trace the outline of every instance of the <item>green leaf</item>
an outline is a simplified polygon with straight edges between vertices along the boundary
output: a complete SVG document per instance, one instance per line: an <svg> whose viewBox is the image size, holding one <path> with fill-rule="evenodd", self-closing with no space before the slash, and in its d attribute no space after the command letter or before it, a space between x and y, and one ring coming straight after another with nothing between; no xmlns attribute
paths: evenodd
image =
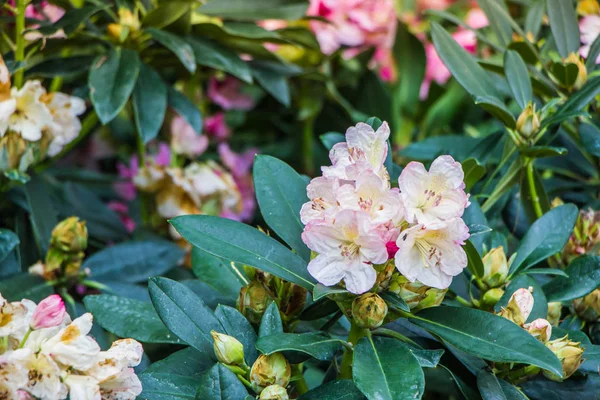
<svg viewBox="0 0 600 400"><path fill-rule="evenodd" d="M600 92L600 77L593 77L588 80L581 89L570 96L559 109L553 118L556 118L562 115L566 115L573 113L582 109L588 105Z"/></svg>
<svg viewBox="0 0 600 400"><path fill-rule="evenodd" d="M507 400L507 399L500 385L498 378L493 374L484 370L480 370L477 375L477 385L483 400Z"/></svg>
<svg viewBox="0 0 600 400"><path fill-rule="evenodd" d="M504 57L505 72L508 83L514 98L521 108L524 109L528 103L532 101L533 95L533 91L526 64L518 53L512 50L506 50Z"/></svg>
<svg viewBox="0 0 600 400"><path fill-rule="evenodd" d="M206 355L190 347L184 348L186 349L179 350L160 360L154 362L144 370L144 374L172 374L196 378L215 364L213 360Z"/></svg>
<svg viewBox="0 0 600 400"><path fill-rule="evenodd" d="M144 144L146 144L156 138L163 123L167 106L167 88L164 82L160 76L152 67L142 64L140 69L138 78L133 93L133 105L137 130Z"/></svg>
<svg viewBox="0 0 600 400"><path fill-rule="evenodd" d="M194 52L197 64L224 71L229 73L248 83L252 83L252 73L250 68L247 63L242 60L236 53L211 40L197 37L187 39Z"/></svg>
<svg viewBox="0 0 600 400"><path fill-rule="evenodd" d="M25 273L7 278L3 278L0 282L0 294L7 300L12 302L16 301L20 301L24 298L37 302L54 293L53 287L40 277Z"/></svg>
<svg viewBox="0 0 600 400"><path fill-rule="evenodd" d="M408 348L419 363L421 367L426 368L436 368L440 361L442 356L445 352L443 349L433 350L420 349L411 347Z"/></svg>
<svg viewBox="0 0 600 400"><path fill-rule="evenodd" d="M224 400L243 399L249 394L244 386L234 373L222 364L218 363L210 369L201 377L196 395L196 400Z"/></svg>
<svg viewBox="0 0 600 400"><path fill-rule="evenodd" d="M312 321L317 320L321 318L326 317L339 311L338 305L332 300L328 298L322 298L318 300L313 302L310 306L306 307L300 315L300 319L304 321Z"/></svg>
<svg viewBox="0 0 600 400"><path fill-rule="evenodd" d="M345 135L341 133L335 132L330 132L323 134L319 137L322 143L327 150L331 150L331 149L335 144L346 141L345 140Z"/></svg>
<svg viewBox="0 0 600 400"><path fill-rule="evenodd" d="M161 3L155 8L146 14L142 22L142 27L149 27L162 28L175 22L189 11L192 4L188 1L184 1L170 0L170 1Z"/></svg>
<svg viewBox="0 0 600 400"><path fill-rule="evenodd" d="M167 31L154 28L150 28L146 30L152 37L155 40L175 54L184 66L190 73L194 73L196 69L195 55L193 50L189 43L188 43L183 39L176 35Z"/></svg>
<svg viewBox="0 0 600 400"><path fill-rule="evenodd" d="M567 301L579 298L588 294L600 286L600 256L585 255L576 259L569 264L565 271L568 277L558 276L544 286L544 291L547 296L549 301Z"/></svg>
<svg viewBox="0 0 600 400"><path fill-rule="evenodd" d="M297 284L312 291L314 279L308 274L306 262L299 256L293 253L274 239L259 231L245 224L218 217L202 215L189 215L175 218L169 221L181 235L193 245L214 256L227 259L239 263L254 267L273 274L281 278Z"/></svg>
<svg viewBox="0 0 600 400"><path fill-rule="evenodd" d="M579 73L579 69L577 65L573 63L556 62L551 64L550 69L552 74L561 85L568 87L570 87L574 85L577 79Z"/></svg>
<svg viewBox="0 0 600 400"><path fill-rule="evenodd" d="M259 338L256 344L256 348L262 353L268 355L278 352L286 351L289 352L297 352L306 354L318 360L325 361L331 360L335 354L342 346L343 340L333 338L322 332L314 332L298 334L292 333L284 333L267 336Z"/></svg>
<svg viewBox="0 0 600 400"><path fill-rule="evenodd" d="M72 9L68 11L57 21L55 23L46 25L35 29L31 29L41 33L45 36L49 36L57 32L62 29L67 36L71 35L81 24L88 20L99 11L108 7L108 5L102 6L88 6Z"/></svg>
<svg viewBox="0 0 600 400"><path fill-rule="evenodd" d="M365 398L352 381L353 380L334 380L336 381L331 381L319 386L300 396L298 400L364 400Z"/></svg>
<svg viewBox="0 0 600 400"><path fill-rule="evenodd" d="M434 46L441 59L457 81L473 96L485 96L498 99L497 92L487 73L483 69L467 51L461 46L437 23L431 23L431 29Z"/></svg>
<svg viewBox="0 0 600 400"><path fill-rule="evenodd" d="M595 124L589 123L581 123L579 126L579 131L581 142L586 151L595 156L600 158L600 130Z"/></svg>
<svg viewBox="0 0 600 400"><path fill-rule="evenodd" d="M510 23L505 20L502 14L498 13L494 8L493 1L499 6L506 10L506 6L503 0L502 1L494 0L477 0L477 2L486 15L489 22L490 27L492 31L498 39L500 45L504 48L512 41L512 31Z"/></svg>
<svg viewBox="0 0 600 400"><path fill-rule="evenodd" d="M278 101L285 106L289 108L291 102L290 89L287 76L281 73L277 68L272 66L268 63L265 62L260 64L256 63L252 65L252 75L261 86Z"/></svg>
<svg viewBox="0 0 600 400"><path fill-rule="evenodd" d="M306 261L310 261L310 251L302 240L301 235L304 229L304 225L300 219L300 211L304 203L309 201L306 192L306 184L304 180L296 171L283 161L267 155L258 155L255 159L253 170L254 185L257 199L263 217L270 228Z"/></svg>
<svg viewBox="0 0 600 400"><path fill-rule="evenodd" d="M214 359L213 341L210 330L221 331L222 326L213 313L198 296L183 284L166 278L154 277L149 280L149 291L152 302L160 318L169 330L191 346Z"/></svg>
<svg viewBox="0 0 600 400"><path fill-rule="evenodd" d="M114 119L127 102L134 89L140 68L140 61L136 52L132 50L118 47L111 49L108 55L102 55L98 56L91 67L88 82L90 90L90 97L100 120L104 125Z"/></svg>
<svg viewBox="0 0 600 400"><path fill-rule="evenodd" d="M525 31L530 32L536 37L537 37L541 28L543 20L545 13L546 4L545 0L534 0L530 2L526 17L525 24Z"/></svg>
<svg viewBox="0 0 600 400"><path fill-rule="evenodd" d="M381 296L391 308L403 311L410 312L410 308L406 302L399 296L392 292L382 292Z"/></svg>
<svg viewBox="0 0 600 400"><path fill-rule="evenodd" d="M62 57L49 57L37 64L27 70L27 76L32 76L48 78L60 77L73 77L89 69L93 61L97 57L89 55L80 55L82 56Z"/></svg>
<svg viewBox="0 0 600 400"><path fill-rule="evenodd" d="M410 320L415 324L438 336L460 350L484 359L499 362L532 364L562 376L562 368L560 362L553 353L540 342L516 324L496 315L483 311L469 308L447 307L435 307L423 310L419 313L418 317Z"/></svg>
<svg viewBox="0 0 600 400"><path fill-rule="evenodd" d="M177 265L185 255L184 251L174 242L158 239L142 241L130 241L108 247L92 255L85 260L83 267L91 270L92 278L104 281L109 280L114 280L128 282L139 282L146 281L150 276L163 274Z"/></svg>
<svg viewBox="0 0 600 400"><path fill-rule="evenodd" d="M185 119L188 124L200 135L202 131L202 116L197 106L193 103L183 94L172 87L168 85L168 105L174 109L179 115Z"/></svg>
<svg viewBox="0 0 600 400"><path fill-rule="evenodd" d="M501 101L494 97L486 95L475 95L474 100L475 104L479 105L508 127L512 129L516 129L516 123L515 119L510 111Z"/></svg>
<svg viewBox="0 0 600 400"><path fill-rule="evenodd" d="M485 166L480 163L476 158L470 158L462 162L462 166L464 173L465 191L469 191L485 174L486 170Z"/></svg>
<svg viewBox="0 0 600 400"><path fill-rule="evenodd" d="M475 277L479 278L483 277L484 272L484 268L482 260L480 255L477 250L473 245L468 239L463 247L466 253L468 261L467 268Z"/></svg>
<svg viewBox="0 0 600 400"><path fill-rule="evenodd" d="M183 344L183 342L169 331L162 322L151 304L147 302L111 295L101 294L103 295L93 295L84 297L84 303L87 310L93 314L96 322L105 329L119 337L124 338L132 338L144 343L160 343Z"/></svg>
<svg viewBox="0 0 600 400"><path fill-rule="evenodd" d="M180 400L187 399L194 400L196 397L196 393L198 386L198 379L193 377L156 372L152 373L144 373L139 376L143 390L139 397L143 399L152 400Z"/></svg>
<svg viewBox="0 0 600 400"><path fill-rule="evenodd" d="M0 263L2 263L7 257L19 244L19 239L17 235L13 232L7 229L0 228Z"/></svg>
<svg viewBox="0 0 600 400"><path fill-rule="evenodd" d="M550 275L554 275L568 277L568 275L562 270L554 268L538 268L534 269L529 269L523 272L525 274L530 275L535 274Z"/></svg>
<svg viewBox="0 0 600 400"><path fill-rule="evenodd" d="M590 48L585 64L587 72L590 73L596 68L596 61L600 55L600 36L597 36Z"/></svg>
<svg viewBox="0 0 600 400"><path fill-rule="evenodd" d="M554 39L556 46L561 57L566 59L572 53L578 53L580 45L580 35L577 17L573 3L569 1L559 0L547 0L547 11L550 23L549 23Z"/></svg>
<svg viewBox="0 0 600 400"><path fill-rule="evenodd" d="M528 147L520 150L523 155L534 158L554 157L559 156L565 155L569 152L565 147L542 146L531 146L533 147Z"/></svg>
<svg viewBox="0 0 600 400"><path fill-rule="evenodd" d="M600 346L592 344L584 344L584 352L583 357L584 361L578 370L585 373L592 374L597 374L600 369Z"/></svg>
<svg viewBox="0 0 600 400"><path fill-rule="evenodd" d="M399 400L403 399L410 400L419 399L423 396L425 383L424 375L419 363L407 346L397 340L379 337L365 337L360 339L354 350L353 359L353 379L356 385L369 400Z"/></svg>
<svg viewBox="0 0 600 400"><path fill-rule="evenodd" d="M597 374L593 374L581 379L571 379L561 382L556 382L548 380L540 376L526 381L520 385L524 393L531 399L556 400L562 400L571 398L576 394L577 398L584 399L597 400L600 387L600 376Z"/></svg>
<svg viewBox="0 0 600 400"><path fill-rule="evenodd" d="M528 397L523 394L520 389L500 378L499 382L504 394L505 395L507 400L529 400Z"/></svg>
<svg viewBox="0 0 600 400"><path fill-rule="evenodd" d="M316 301L329 295L333 294L348 293L346 289L339 286L332 286L328 287L321 284L316 284L313 290L313 300Z"/></svg>
<svg viewBox="0 0 600 400"><path fill-rule="evenodd" d="M533 293L534 303L533 308L526 322L531 322L536 319L541 318L547 318L548 312L548 301L541 286L536 280L529 276L525 275L520 275L513 279L505 290L503 295L494 307L495 311L498 312L507 305L513 293L517 290L522 288L527 289L530 287L533 288Z"/></svg>
<svg viewBox="0 0 600 400"><path fill-rule="evenodd" d="M225 18L248 20L281 19L288 20L297 20L304 17L307 9L307 3L299 0L211 0L196 10L203 14Z"/></svg>
<svg viewBox="0 0 600 400"><path fill-rule="evenodd" d="M526 269L540 262L558 252L562 249L567 242L571 234L578 215L578 210L576 206L572 204L567 204L552 209L534 222L527 232L516 252L517 254L510 267L510 275L514 275L518 271Z"/></svg>
<svg viewBox="0 0 600 400"><path fill-rule="evenodd" d="M471 237L484 234L492 231L492 228L489 227L485 225L479 224L470 224L472 225L468 225L470 237Z"/></svg>
<svg viewBox="0 0 600 400"><path fill-rule="evenodd" d="M242 269L237 267L231 262L211 255L203 251L196 247L194 247L191 254L192 264L192 270L198 279L206 283L225 296L236 299L241 288L249 282Z"/></svg>
<svg viewBox="0 0 600 400"><path fill-rule="evenodd" d="M226 332L218 331L234 337L244 346L244 357L247 363L251 366L256 361L258 354L256 348L257 335L254 329L250 323L237 309L228 306L220 305L215 309L215 315L223 327Z"/></svg>
<svg viewBox="0 0 600 400"><path fill-rule="evenodd" d="M260 338L271 335L279 334L283 334L283 327L281 317L276 303L272 302L268 307L262 317L261 322L259 329L258 335Z"/></svg>
<svg viewBox="0 0 600 400"><path fill-rule="evenodd" d="M419 39L412 35L404 24L400 23L398 26L393 51L394 57L398 64L398 70L399 78L398 83L394 89L393 97L395 102L401 109L394 109L394 113L400 113L412 116L416 115L417 107L420 101L419 97L421 85L425 75L426 58L425 51L423 44Z"/></svg>

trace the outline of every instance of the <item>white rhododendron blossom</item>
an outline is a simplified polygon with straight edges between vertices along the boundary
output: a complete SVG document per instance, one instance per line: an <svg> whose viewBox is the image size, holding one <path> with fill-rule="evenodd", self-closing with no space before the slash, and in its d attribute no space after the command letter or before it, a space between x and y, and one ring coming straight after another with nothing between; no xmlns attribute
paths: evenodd
<svg viewBox="0 0 600 400"><path fill-rule="evenodd" d="M469 204L463 180L464 176L461 165L449 156L437 157L428 171L421 163L413 162L406 167L399 178L399 188L392 188L385 162L388 155L388 140L390 131L385 121L377 130L362 122L346 131L346 141L333 146L330 152L331 166L322 167L323 176L314 178L307 187L308 202L302 206L300 217L305 226L302 238L309 248L317 254L308 265L309 273L323 285L330 286L343 282L349 292L359 294L370 290L376 282L377 274L374 266L394 259L397 270L412 282L418 281L428 286L443 289L449 287L453 277L461 273L467 264L466 254L462 247L469 236L468 228L461 218L465 209Z"/></svg>
<svg viewBox="0 0 600 400"><path fill-rule="evenodd" d="M8 303L0 294L0 327L7 329L0 330L0 399L21 399L34 398L42 400L56 400L69 398L73 400L98 400L105 399L134 400L142 391L141 383L132 368L141 362L143 351L141 344L132 339L117 340L108 351L102 351L97 343L89 334L92 327L93 316L88 313L81 316L72 321L66 312L63 303L54 295L41 302L39 306L30 300L24 299L20 302ZM43 325L34 321L44 321Z"/></svg>

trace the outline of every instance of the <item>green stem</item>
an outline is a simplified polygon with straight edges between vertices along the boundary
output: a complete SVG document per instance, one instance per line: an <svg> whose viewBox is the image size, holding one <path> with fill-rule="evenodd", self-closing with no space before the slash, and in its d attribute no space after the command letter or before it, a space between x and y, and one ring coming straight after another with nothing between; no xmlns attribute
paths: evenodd
<svg viewBox="0 0 600 400"><path fill-rule="evenodd" d="M469 301L460 296L457 295L455 299L456 300L461 304L466 307L468 307L472 308L473 306L473 304Z"/></svg>
<svg viewBox="0 0 600 400"><path fill-rule="evenodd" d="M535 183L534 174L535 173L533 164L534 164L533 160L527 160L526 165L527 181L531 195L531 200L533 208L537 218L542 217L543 213L537 192Z"/></svg>
<svg viewBox="0 0 600 400"><path fill-rule="evenodd" d="M407 343L409 343L413 345L419 346L418 344L408 337L397 332L386 328L379 328L371 332L375 335L380 336L385 336L397 339Z"/></svg>
<svg viewBox="0 0 600 400"><path fill-rule="evenodd" d="M346 348L343 355L342 362L340 368L339 379L352 379L352 368L353 350ZM353 320L351 323L351 328L349 333L348 342L352 343L353 346L355 346L361 338L370 335L370 331L368 329L364 329L357 326Z"/></svg>
<svg viewBox="0 0 600 400"><path fill-rule="evenodd" d="M313 149L314 127L314 117L310 117L304 121L302 140L302 147L303 165L305 173L311 176L314 172L314 154Z"/></svg>
<svg viewBox="0 0 600 400"><path fill-rule="evenodd" d="M30 335L33 330L31 327L30 327L27 331L23 339L19 345L19 349L23 348L28 339Z"/></svg>
<svg viewBox="0 0 600 400"><path fill-rule="evenodd" d="M24 35L25 25L25 12L27 4L26 0L17 0L16 4L17 6L15 34L16 39L15 60L16 63L23 62L25 58L25 39ZM24 70L23 66L18 66L14 78L14 85L19 89L23 86Z"/></svg>
<svg viewBox="0 0 600 400"><path fill-rule="evenodd" d="M303 372L303 368L302 364L298 364L292 367L295 369L294 374L294 375L299 377L295 382L294 380L295 388L296 392L300 395L301 395L309 391L309 388L304 377Z"/></svg>

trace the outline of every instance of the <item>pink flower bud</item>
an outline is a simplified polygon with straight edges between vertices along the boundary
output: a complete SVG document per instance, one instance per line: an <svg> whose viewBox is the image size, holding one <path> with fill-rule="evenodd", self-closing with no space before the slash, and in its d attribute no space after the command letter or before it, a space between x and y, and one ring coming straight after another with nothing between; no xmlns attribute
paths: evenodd
<svg viewBox="0 0 600 400"><path fill-rule="evenodd" d="M66 311L64 303L62 299L59 295L50 295L39 303L34 311L30 326L34 330L42 328L46 328L58 326L63 320Z"/></svg>

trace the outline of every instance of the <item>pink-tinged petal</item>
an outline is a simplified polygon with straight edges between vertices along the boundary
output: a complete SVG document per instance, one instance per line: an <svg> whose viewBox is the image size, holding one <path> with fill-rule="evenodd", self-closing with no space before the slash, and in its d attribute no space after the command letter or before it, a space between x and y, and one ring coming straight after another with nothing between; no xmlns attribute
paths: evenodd
<svg viewBox="0 0 600 400"><path fill-rule="evenodd" d="M388 258L390 259L394 258L399 249L395 241L390 241L386 243L386 247L388 254Z"/></svg>
<svg viewBox="0 0 600 400"><path fill-rule="evenodd" d="M324 254L333 252L338 253L340 243L345 239L340 232L338 228L328 223L322 223L318 221L314 221L306 225L302 235L302 239L309 248L315 252Z"/></svg>
<svg viewBox="0 0 600 400"><path fill-rule="evenodd" d="M524 288L520 288L512 294L511 298L510 298L509 302L514 300L522 314L524 320L527 320L533 308L534 303L534 299L530 291Z"/></svg>
<svg viewBox="0 0 600 400"><path fill-rule="evenodd" d="M224 80L219 80L214 77L210 79L207 94L210 100L217 104L226 110L238 109L239 110L248 110L254 107L254 101L252 97L241 92L242 82L235 78L228 75Z"/></svg>
<svg viewBox="0 0 600 400"><path fill-rule="evenodd" d="M163 142L160 142L158 146L158 152L153 158L155 164L159 166L169 166L170 162L170 153L171 151L169 145Z"/></svg>
<svg viewBox="0 0 600 400"><path fill-rule="evenodd" d="M452 34L452 37L468 52L472 54L476 53L477 45L477 41L475 33L471 30L461 29Z"/></svg>
<svg viewBox="0 0 600 400"><path fill-rule="evenodd" d="M454 189L462 188L464 179L464 173L461 164L448 155L440 156L435 159L431 165L429 173L435 176L442 181L444 186Z"/></svg>
<svg viewBox="0 0 600 400"><path fill-rule="evenodd" d="M590 45L593 43L600 33L600 16L596 15L589 15L584 17L580 20L579 25L581 37L581 43Z"/></svg>
<svg viewBox="0 0 600 400"><path fill-rule="evenodd" d="M362 262L356 262L345 272L344 279L347 290L354 294L361 294L370 290L375 285L377 274L372 265Z"/></svg>
<svg viewBox="0 0 600 400"><path fill-rule="evenodd" d="M320 283L326 286L331 286L340 282L344 276L347 265L343 261L341 258L327 255L325 254L320 254L308 263L308 272Z"/></svg>
<svg viewBox="0 0 600 400"><path fill-rule="evenodd" d="M220 141L227 139L231 134L231 129L226 123L225 119L225 115L222 111L204 119L203 127L207 134L211 136Z"/></svg>
<svg viewBox="0 0 600 400"><path fill-rule="evenodd" d="M466 22L471 28L476 29L480 29L485 27L489 25L489 22L484 12L479 8L472 8L467 14L466 18Z"/></svg>
<svg viewBox="0 0 600 400"><path fill-rule="evenodd" d="M35 309L29 326L34 330L45 328L49 328L57 326L62 323L66 310L65 305L62 299L59 295L50 295L40 302Z"/></svg>
<svg viewBox="0 0 600 400"><path fill-rule="evenodd" d="M209 144L208 137L205 135L199 135L185 119L178 115L172 119L170 128L171 134L171 147L175 153L186 155L192 158L198 157L200 155L205 152Z"/></svg>

